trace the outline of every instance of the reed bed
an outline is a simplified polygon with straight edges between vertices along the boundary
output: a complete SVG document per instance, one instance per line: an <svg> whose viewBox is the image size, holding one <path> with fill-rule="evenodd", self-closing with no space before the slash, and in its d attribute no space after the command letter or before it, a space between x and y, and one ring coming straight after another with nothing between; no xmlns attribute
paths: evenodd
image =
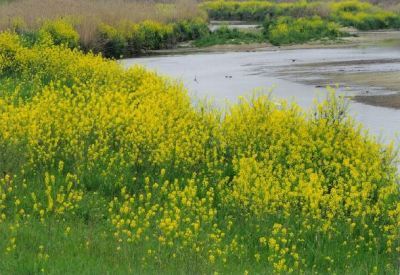
<svg viewBox="0 0 400 275"><path fill-rule="evenodd" d="M157 1L133 1L117 0L113 1L101 0L22 0L18 1L13 1L0 6L0 30L5 30L19 24L26 28L31 30L38 29L43 23L43 21L63 18L67 18L74 23L83 44L88 45L93 44L96 39L99 24L102 23L114 26L122 22L128 22L135 23L149 20L166 23L179 21L204 16L198 7L197 2L193 0Z"/></svg>

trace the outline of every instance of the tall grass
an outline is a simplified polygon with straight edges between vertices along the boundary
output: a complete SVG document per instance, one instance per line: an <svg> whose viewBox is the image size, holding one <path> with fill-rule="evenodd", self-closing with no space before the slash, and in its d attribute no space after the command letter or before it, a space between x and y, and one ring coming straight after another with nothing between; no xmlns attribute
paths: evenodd
<svg viewBox="0 0 400 275"><path fill-rule="evenodd" d="M43 40L45 35L57 45L63 44L72 47L79 47L86 51L102 52L107 57L131 56L149 50L154 50L174 47L178 42L196 39L209 31L205 20L201 18L205 16L198 8L195 0L186 1L182 0L166 1L129 1L119 0L115 1L101 0L78 1L70 0L39 1L35 0L22 0L9 3L0 7L0 30L10 29L22 35L27 42L33 43Z"/></svg>

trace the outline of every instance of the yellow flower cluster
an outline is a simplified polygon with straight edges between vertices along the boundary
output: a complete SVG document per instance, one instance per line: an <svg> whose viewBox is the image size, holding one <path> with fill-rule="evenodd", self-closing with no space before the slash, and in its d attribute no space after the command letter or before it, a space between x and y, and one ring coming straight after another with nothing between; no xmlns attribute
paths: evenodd
<svg viewBox="0 0 400 275"><path fill-rule="evenodd" d="M160 269L180 266L185 272L259 272L264 271L281 273L300 272L349 272L358 268L364 257L370 259L360 267L373 272L394 272L400 250L400 198L393 146L384 146L366 134L344 115L342 102L334 97L318 105L312 113L306 113L295 105L276 104L265 97L242 101L222 114L204 107L197 109L192 107L189 98L181 85L138 67L128 70L122 69L117 63L64 47L37 45L26 48L16 35L4 32L0 37L0 73L3 80L0 85L0 148L9 154L0 154L0 224L7 224L10 238L6 246L9 253L19 249L18 231L21 225L46 224L55 219L58 225L70 217L87 221L83 208L89 204L91 212L100 211L106 228L101 235L112 237L116 255L130 255L140 271L159 265ZM53 256L41 248L38 259L48 268ZM65 225L60 238L67 238L80 232ZM93 246L91 239L85 239L87 250Z"/></svg>
<svg viewBox="0 0 400 275"><path fill-rule="evenodd" d="M155 257L154 260L160 257L183 257L187 252L214 263L217 259L226 259L227 249L222 241L226 237L217 223L217 210L214 206L214 191L205 187L210 183L206 181L200 182L195 178L181 182L177 179L171 183L161 175L158 182L151 182L149 178L145 179L143 193L132 195L127 193L126 188L122 188L121 198L115 197L108 207L112 222L116 230L114 235L121 242L125 241L137 245L142 245L156 241L158 246L151 248L156 253L149 253L148 257ZM165 255L166 249L169 255Z"/></svg>
<svg viewBox="0 0 400 275"><path fill-rule="evenodd" d="M74 28L71 23L64 19L57 19L59 20L46 21L40 29L38 33L41 40L49 40L57 45L64 45L71 48L77 47L79 43L79 34Z"/></svg>

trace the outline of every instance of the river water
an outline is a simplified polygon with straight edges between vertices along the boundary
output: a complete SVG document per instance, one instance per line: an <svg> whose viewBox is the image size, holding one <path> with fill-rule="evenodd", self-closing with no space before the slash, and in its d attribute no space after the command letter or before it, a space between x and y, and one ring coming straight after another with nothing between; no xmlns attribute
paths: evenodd
<svg viewBox="0 0 400 275"><path fill-rule="evenodd" d="M255 52L204 53L185 55L161 56L126 59L121 61L124 66L129 67L137 64L142 65L163 75L168 75L184 83L194 101L207 98L213 101L216 106L223 106L228 102L237 102L239 96L251 95L256 89L258 93L272 93L273 98L281 98L296 102L304 108L312 107L314 98L323 99L327 92L326 85L337 85L328 78L329 73L378 72L393 72L400 71L400 49L392 46L371 46L369 47L304 49L298 49L282 50L278 48L274 50ZM371 132L385 142L393 140L399 143L397 135L400 131L400 110L363 104L350 101L350 113ZM358 95L366 93L374 95L384 94L390 92L378 87L366 87L341 84L336 88L339 94L350 95Z"/></svg>

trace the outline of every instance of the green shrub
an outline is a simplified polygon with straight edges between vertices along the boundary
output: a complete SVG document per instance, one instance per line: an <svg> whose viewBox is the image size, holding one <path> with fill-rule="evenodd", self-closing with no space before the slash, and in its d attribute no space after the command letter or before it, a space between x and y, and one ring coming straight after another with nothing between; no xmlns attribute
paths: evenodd
<svg viewBox="0 0 400 275"><path fill-rule="evenodd" d="M267 2L260 2L250 1L248 2L244 2L236 7L236 19L243 20L255 20L259 21L267 15L270 14L275 14L276 10L276 6L274 4Z"/></svg>
<svg viewBox="0 0 400 275"><path fill-rule="evenodd" d="M3 32L2 35L3 39L0 40L0 74L7 75L11 72L20 72L20 65L15 61L17 54L21 47L20 39L11 32Z"/></svg>
<svg viewBox="0 0 400 275"><path fill-rule="evenodd" d="M99 27L99 36L98 47L97 51L102 52L105 57L119 57L123 56L125 49L127 45L127 42L122 32L119 31L115 28L109 25L101 24Z"/></svg>
<svg viewBox="0 0 400 275"><path fill-rule="evenodd" d="M392 28L400 28L400 16L394 12L385 11L378 7L368 3L356 1L345 1L343 2L333 3L330 5L331 11L331 19L336 22L340 23L341 25L346 26L354 27L360 30L370 30Z"/></svg>
<svg viewBox="0 0 400 275"><path fill-rule="evenodd" d="M144 39L142 45L144 50L156 50L170 47L174 44L173 40L174 36L173 27L170 25L164 25L160 23L152 21L145 21L139 25L138 30Z"/></svg>
<svg viewBox="0 0 400 275"><path fill-rule="evenodd" d="M23 142L15 143L4 140L0 137L0 177L4 177L6 174L13 175L19 172L23 165L26 160L26 152L22 151L23 146Z"/></svg>
<svg viewBox="0 0 400 275"><path fill-rule="evenodd" d="M372 4L355 0L351 0L349 1L334 2L330 4L332 12L353 12L351 13L358 12L372 10L373 6Z"/></svg>
<svg viewBox="0 0 400 275"><path fill-rule="evenodd" d="M127 23L123 28L123 32L122 32L126 40L126 53L128 56L137 55L142 51L144 47L145 39L144 32L139 31L139 25L137 24L131 24Z"/></svg>
<svg viewBox="0 0 400 275"><path fill-rule="evenodd" d="M370 30L392 28L400 28L400 17L394 13L381 11L374 13L369 13L362 11L354 13L350 12L341 12L335 15L333 18L335 21L345 26L349 26L354 27L360 30Z"/></svg>
<svg viewBox="0 0 400 275"><path fill-rule="evenodd" d="M49 37L55 45L64 45L70 48L78 47L79 43L79 36L78 32L74 29L73 25L67 21L63 19L57 19L59 20L47 21L42 25L39 31L39 37L46 39Z"/></svg>
<svg viewBox="0 0 400 275"><path fill-rule="evenodd" d="M124 55L132 55L141 53L142 51L162 49L171 47L176 44L176 40L173 27L171 24L163 24L151 21L145 21L138 24L125 23L116 28L108 25L103 24L99 30L100 42L98 51L103 53L107 57L114 57L118 58Z"/></svg>
<svg viewBox="0 0 400 275"><path fill-rule="evenodd" d="M233 1L213 1L211 2L206 2L202 4L202 8L206 10L208 14L209 18L217 20L241 20L262 21L265 16L270 15L274 15L276 12L276 5L270 2L252 1L241 2Z"/></svg>
<svg viewBox="0 0 400 275"><path fill-rule="evenodd" d="M103 24L99 28L99 35L97 52L102 52L107 57L113 57L118 58L122 56L130 56L139 54L146 51L164 49L173 47L179 42L198 39L209 34L208 26L204 20L198 19L186 20L175 23L165 24L152 21L145 21L137 24L133 24L129 22L124 22L115 27Z"/></svg>
<svg viewBox="0 0 400 275"><path fill-rule="evenodd" d="M317 11L317 7L321 5L321 2L309 3L306 1L301 1L293 3L275 3L264 1L246 1L242 2L234 1L213 1L211 2L206 2L202 4L202 8L206 10L211 19L220 20L234 20L257 21L263 21L266 16L274 18L282 15L296 17L310 16L315 15Z"/></svg>
<svg viewBox="0 0 400 275"><path fill-rule="evenodd" d="M290 17L282 17L274 22L267 20L265 26L265 32L270 42L275 45L298 43L303 43L311 40L315 40L325 38L333 39L342 35L339 24L325 21L318 17L294 19Z"/></svg>
<svg viewBox="0 0 400 275"><path fill-rule="evenodd" d="M200 19L195 19L191 20L185 20L178 22L174 24L174 32L176 36L178 41L183 41L194 40L205 36L209 34L211 32L210 31L207 24L204 20Z"/></svg>
<svg viewBox="0 0 400 275"><path fill-rule="evenodd" d="M274 20L282 16L287 16L295 18L318 16L335 22L345 26L350 26L362 30L366 30L392 28L400 28L400 15L391 11L386 11L379 7L363 1L353 0L334 2L328 2L318 1L314 2L302 1L291 3L279 3L264 1L227 1L217 0L203 3L201 6L208 14L209 18L217 20L234 20L257 21L262 21L267 17Z"/></svg>
<svg viewBox="0 0 400 275"><path fill-rule="evenodd" d="M261 33L245 31L242 31L236 28L231 29L226 26L222 26L215 31L208 35L203 37L196 40L194 44L199 47L203 47L215 45L228 44L245 44L265 41L265 37Z"/></svg>

